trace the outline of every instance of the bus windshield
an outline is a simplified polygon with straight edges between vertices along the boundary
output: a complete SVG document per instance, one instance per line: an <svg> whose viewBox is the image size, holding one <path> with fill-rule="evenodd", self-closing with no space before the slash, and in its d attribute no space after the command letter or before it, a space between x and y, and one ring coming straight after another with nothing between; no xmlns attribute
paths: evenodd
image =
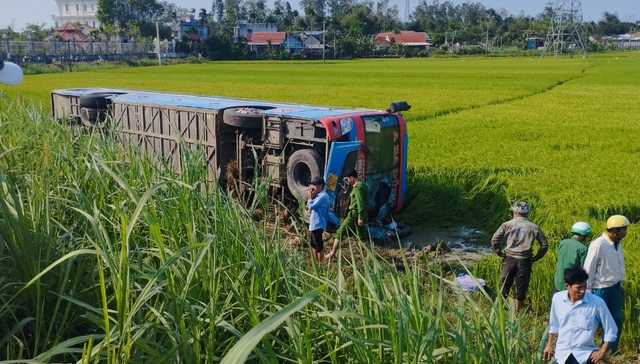
<svg viewBox="0 0 640 364"><path fill-rule="evenodd" d="M394 169L397 163L396 156L396 147L399 143L398 127L398 121L394 115L376 115L361 117L365 126L365 142L366 164L366 174L377 173Z"/></svg>
<svg viewBox="0 0 640 364"><path fill-rule="evenodd" d="M365 154L365 182L369 188L369 207L370 217L385 222L391 212L395 211L398 200L399 172L401 161L401 139L397 116L389 114L381 115L363 116L362 120L365 128L364 150Z"/></svg>

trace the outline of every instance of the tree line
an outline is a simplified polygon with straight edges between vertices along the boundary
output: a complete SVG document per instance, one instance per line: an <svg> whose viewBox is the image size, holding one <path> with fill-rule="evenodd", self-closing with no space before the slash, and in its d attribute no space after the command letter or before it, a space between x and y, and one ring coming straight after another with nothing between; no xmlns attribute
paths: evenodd
<svg viewBox="0 0 640 364"><path fill-rule="evenodd" d="M178 49L210 59L245 59L253 56L246 44L246 40L233 38L234 26L240 22L278 24L279 30L289 32L325 29L327 42L336 39L332 46L344 57L359 57L375 51L374 35L380 32L397 32L404 30L425 32L430 35L435 50L449 50L452 45L510 48L524 49L530 36L546 37L553 11L549 4L539 14L532 16L523 14L513 15L502 9L487 8L482 3L472 2L456 5L449 1L421 0L407 19L400 19L398 6L390 4L390 0L299 0L299 10L294 10L289 1L276 0L271 8L265 0L212 0L210 8L191 9L181 8L168 1L148 0L98 0L97 16L102 26L92 34L96 37L114 36L152 38L156 37L156 21L160 26L160 37L165 40L171 36L170 24L183 14L193 14L198 24L207 27L208 33L204 39L194 41L184 38L177 43ZM637 31L640 21L632 22L621 21L616 13L605 12L598 22L591 21L582 23L586 38L597 39ZM52 30L37 24L29 24L22 34L6 29L18 37L30 33L36 38L52 34ZM589 51L601 51L607 44L591 41ZM408 56L409 50L396 46L388 51ZM279 58L287 57L286 53L277 49L270 55Z"/></svg>

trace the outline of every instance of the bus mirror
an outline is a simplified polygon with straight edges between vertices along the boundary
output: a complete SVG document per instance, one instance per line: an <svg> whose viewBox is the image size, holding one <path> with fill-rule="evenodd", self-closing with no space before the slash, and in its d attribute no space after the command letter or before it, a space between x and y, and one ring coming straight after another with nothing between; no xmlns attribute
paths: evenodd
<svg viewBox="0 0 640 364"><path fill-rule="evenodd" d="M390 113L394 113L408 110L412 107L405 101L400 101L396 102L393 102L389 104L389 106L386 111Z"/></svg>

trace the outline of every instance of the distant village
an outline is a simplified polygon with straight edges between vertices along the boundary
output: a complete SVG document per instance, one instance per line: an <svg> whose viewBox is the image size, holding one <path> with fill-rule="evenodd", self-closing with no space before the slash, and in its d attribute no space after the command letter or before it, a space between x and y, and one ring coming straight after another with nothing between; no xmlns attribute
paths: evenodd
<svg viewBox="0 0 640 364"><path fill-rule="evenodd" d="M9 28L0 29L2 57L19 62L36 62L116 60L129 57L185 58L190 56L208 59L328 59L363 57L426 57L439 54L480 55L514 55L541 51L551 42L550 33L553 28L553 9L549 7L535 17L514 16L485 8L481 3L471 3L455 6L449 2L418 6L413 14L405 14L406 22L399 19L398 9L381 3L375 7L354 3L340 15L336 10L320 18L312 5L301 2L304 14L291 10L290 4L276 1L273 10L262 6L262 13L253 8L262 0L244 3L249 8L239 8L232 12L227 3L220 1L218 7L209 12L204 9L181 9L167 2L143 1L144 7L157 9L155 15L146 10L128 8L129 13L105 15L99 11L98 0L51 0L57 3L56 27L48 30L44 25L30 24L21 32ZM567 45L566 52L582 47L591 52L640 48L640 33L636 23L622 23L615 14L604 13L602 22L580 23L584 39ZM99 20L111 19L111 25Z"/></svg>

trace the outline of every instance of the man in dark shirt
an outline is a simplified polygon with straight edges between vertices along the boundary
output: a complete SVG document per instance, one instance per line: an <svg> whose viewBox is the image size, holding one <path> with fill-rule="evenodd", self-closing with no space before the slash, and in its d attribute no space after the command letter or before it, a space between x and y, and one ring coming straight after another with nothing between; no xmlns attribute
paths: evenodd
<svg viewBox="0 0 640 364"><path fill-rule="evenodd" d="M358 179L358 173L354 170L350 170L346 175L347 180L351 184L352 188L350 195L350 199L349 210L347 215L336 232L336 236L334 242L331 252L324 257L328 259L335 255L343 236L347 231L348 229L355 230L356 236L361 240L364 236L364 227L368 219L368 211L367 207L368 195L368 190L366 184Z"/></svg>

